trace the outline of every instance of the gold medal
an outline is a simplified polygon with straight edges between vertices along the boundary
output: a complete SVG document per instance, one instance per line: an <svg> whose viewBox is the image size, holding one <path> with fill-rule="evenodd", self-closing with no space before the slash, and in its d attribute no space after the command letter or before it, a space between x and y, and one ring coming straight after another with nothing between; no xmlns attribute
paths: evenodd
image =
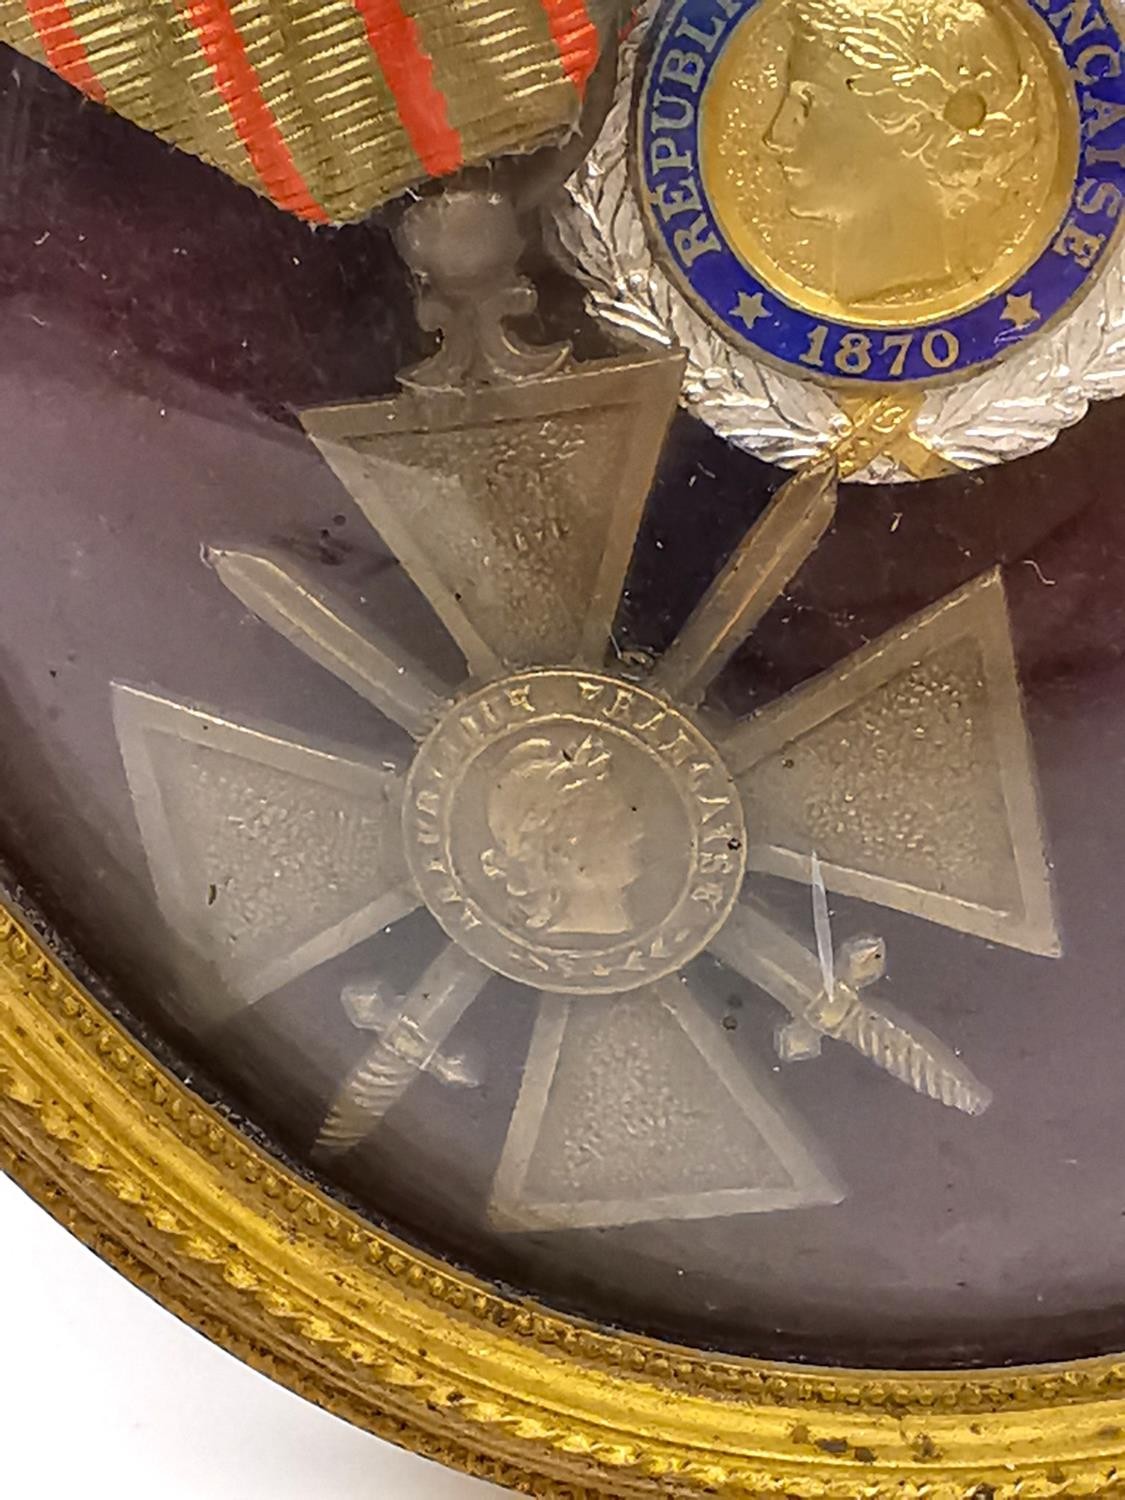
<svg viewBox="0 0 1125 1500"><path fill-rule="evenodd" d="M868 0L679 0L649 7L623 49L617 100L591 156L572 179L557 218L560 236L591 288L591 308L617 327L682 344L690 355L684 401L719 433L773 461L793 466L832 449L846 474L874 480L919 477L995 461L1040 447L1083 412L1088 399L1125 390L1118 353L1125 322L1118 224L1125 197L1125 54L1115 21L1101 6L1037 5L1028 0L947 0L899 6Z"/></svg>

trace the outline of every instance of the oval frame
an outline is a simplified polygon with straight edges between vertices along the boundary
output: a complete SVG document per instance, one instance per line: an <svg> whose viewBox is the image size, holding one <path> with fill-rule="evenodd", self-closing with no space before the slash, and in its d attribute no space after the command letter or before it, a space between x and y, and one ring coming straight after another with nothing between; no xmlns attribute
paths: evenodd
<svg viewBox="0 0 1125 1500"><path fill-rule="evenodd" d="M346 1420L453 1468L532 1494L560 1497L785 1496L793 1500L923 1500L1040 1500L1107 1493L1125 1476L1125 1355L1014 1369L917 1374L816 1368L714 1356L606 1330L505 1294L407 1246L339 1204L242 1133L159 1063L69 972L17 907L0 905L0 1166L55 1218L161 1304L256 1369Z"/></svg>

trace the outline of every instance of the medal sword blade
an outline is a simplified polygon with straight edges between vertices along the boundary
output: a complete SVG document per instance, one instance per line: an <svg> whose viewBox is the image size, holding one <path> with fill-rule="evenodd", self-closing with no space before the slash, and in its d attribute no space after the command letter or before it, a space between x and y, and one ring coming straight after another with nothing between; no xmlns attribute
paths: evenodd
<svg viewBox="0 0 1125 1500"><path fill-rule="evenodd" d="M268 552L211 547L204 554L225 586L250 610L320 666L328 670L417 740L425 738L449 700L449 689L432 672L368 622L318 590L289 560Z"/></svg>
<svg viewBox="0 0 1125 1500"><path fill-rule="evenodd" d="M835 979L831 993L826 992L821 959L754 902L744 901L737 907L721 933L709 944L711 953L777 1001L796 1019L821 1035L847 1043L867 1059L919 1093L972 1116L983 1112L991 1101L991 1094L949 1048L930 1032L889 1007L877 1005L840 978Z"/></svg>
<svg viewBox="0 0 1125 1500"><path fill-rule="evenodd" d="M834 518L837 498L837 475L834 463L826 462L808 467L781 488L767 509L734 552L652 674L654 683L675 700L691 707L699 703L718 674L759 623L818 544Z"/></svg>
<svg viewBox="0 0 1125 1500"><path fill-rule="evenodd" d="M315 1149L321 1156L339 1155L366 1138L422 1072L430 1067L448 1036L492 977L492 971L451 942L431 962L380 1035L345 1080L331 1104L317 1138Z"/></svg>

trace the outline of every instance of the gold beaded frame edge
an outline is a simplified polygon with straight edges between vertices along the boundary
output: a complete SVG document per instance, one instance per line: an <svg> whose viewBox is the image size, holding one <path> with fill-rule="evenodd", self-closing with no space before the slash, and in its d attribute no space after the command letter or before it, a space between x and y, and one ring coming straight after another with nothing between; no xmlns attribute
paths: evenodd
<svg viewBox="0 0 1125 1500"><path fill-rule="evenodd" d="M1030 1368L923 1374L819 1369L717 1357L603 1330L505 1295L413 1250L333 1202L240 1133L154 1060L68 973L15 909L0 904L0 1166L55 1218L161 1304L241 1359L324 1408L383 1437L455 1468L533 1494L562 1497L703 1495L972 1500L1108 1494L1125 1487L1125 1355Z"/></svg>

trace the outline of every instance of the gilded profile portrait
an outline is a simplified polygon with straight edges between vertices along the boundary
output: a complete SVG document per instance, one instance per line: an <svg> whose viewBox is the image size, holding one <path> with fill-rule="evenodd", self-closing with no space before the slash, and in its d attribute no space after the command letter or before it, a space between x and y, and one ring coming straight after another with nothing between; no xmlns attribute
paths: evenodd
<svg viewBox="0 0 1125 1500"><path fill-rule="evenodd" d="M1032 13L1021 14L994 0L944 0L932 5L890 7L876 0L766 0L744 20L718 65L705 102L704 175L717 213L735 248L770 283L799 282L797 301L812 310L878 322L880 311L897 321L915 309L921 319L942 316L970 304L1035 260L1056 224L1067 186L1059 162L1074 163L1078 129L1046 31Z"/></svg>
<svg viewBox="0 0 1125 1500"><path fill-rule="evenodd" d="M487 796L486 818L495 844L480 855L485 875L500 885L509 901L511 925L547 935L616 936L634 927L627 896L641 876L642 821L624 795L614 775L614 753L597 735L588 735L573 747L560 748L544 737L523 741L508 753Z"/></svg>

